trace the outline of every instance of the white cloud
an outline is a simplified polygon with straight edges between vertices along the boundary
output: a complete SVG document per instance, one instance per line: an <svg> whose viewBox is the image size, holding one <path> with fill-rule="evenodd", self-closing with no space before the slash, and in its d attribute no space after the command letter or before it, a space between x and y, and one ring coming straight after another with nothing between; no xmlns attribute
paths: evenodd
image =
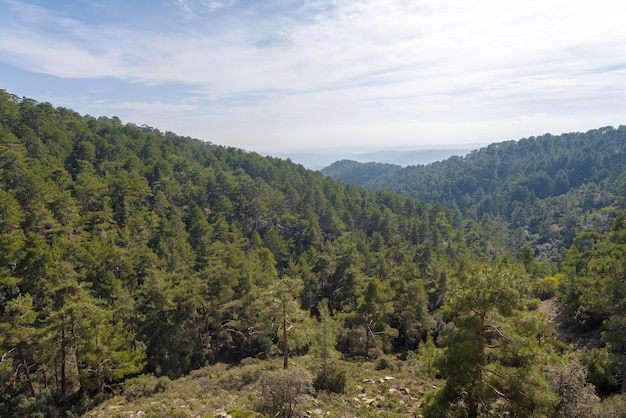
<svg viewBox="0 0 626 418"><path fill-rule="evenodd" d="M187 0L174 0L174 5L179 8L180 12L187 18L192 18L196 16L196 14L192 9L192 8Z"/></svg>
<svg viewBox="0 0 626 418"><path fill-rule="evenodd" d="M626 38L620 13L621 1L613 0L575 2L560 0L495 1L491 0L408 1L392 0L320 0L289 4L284 13L265 13L263 6L239 4L234 1L177 0L173 3L190 21L173 31L165 31L103 26L44 9L6 1L14 15L0 19L0 59L21 67L58 77L91 79L111 77L152 86L179 84L214 104L201 115L185 115L180 123L183 129L205 129L223 126L223 135L240 138L247 133L285 140L296 137L370 138L371 142L391 137L408 143L416 137L433 137L451 141L463 134L463 129L474 129L475 136L510 132L515 139L521 122L540 127L559 127L584 111L585 103L610 104L614 109L604 110L609 119L624 109ZM252 128L229 128L225 121L245 120ZM169 111L193 111L188 104L173 104ZM157 121L164 108L157 103L151 108Z"/></svg>
<svg viewBox="0 0 626 418"><path fill-rule="evenodd" d="M236 0L216 1L206 1L206 0L200 2L203 7L210 12L214 12L221 9L229 8L235 5L237 2Z"/></svg>
<svg viewBox="0 0 626 418"><path fill-rule="evenodd" d="M132 102L121 102L112 104L107 107L111 108L128 110L142 112L183 112L195 110L195 106L184 104L175 104L159 102L145 102L136 101Z"/></svg>

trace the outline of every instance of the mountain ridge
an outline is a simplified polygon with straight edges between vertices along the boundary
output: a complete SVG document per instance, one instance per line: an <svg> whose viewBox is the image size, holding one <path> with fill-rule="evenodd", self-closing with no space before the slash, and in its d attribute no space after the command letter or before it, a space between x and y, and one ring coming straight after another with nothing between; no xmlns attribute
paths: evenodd
<svg viewBox="0 0 626 418"><path fill-rule="evenodd" d="M321 170L336 161L343 160L351 160L363 163L369 163L371 162L396 165L404 167L409 165L426 164L445 159L453 155L464 155L476 148L449 148L415 149L407 148L405 149L398 149L371 151L356 151L352 150L338 151L325 151L296 152L286 153L282 152L264 153L265 154L284 159L288 159L301 164L310 169L315 170Z"/></svg>

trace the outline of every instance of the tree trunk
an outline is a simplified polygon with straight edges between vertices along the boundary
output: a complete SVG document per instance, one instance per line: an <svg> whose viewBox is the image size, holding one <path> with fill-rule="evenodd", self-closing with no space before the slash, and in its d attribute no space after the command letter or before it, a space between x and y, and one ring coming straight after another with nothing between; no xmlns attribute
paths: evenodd
<svg viewBox="0 0 626 418"><path fill-rule="evenodd" d="M33 397L35 397L36 396L34 387L31 378L28 366L22 350L21 344L17 344L17 350L20 357L20 360L24 369L30 391Z"/></svg>
<svg viewBox="0 0 626 418"><path fill-rule="evenodd" d="M66 379L66 349L65 344L66 346L65 335L65 329L63 325L62 329L61 352L61 394L65 397L67 392Z"/></svg>
<svg viewBox="0 0 626 418"><path fill-rule="evenodd" d="M368 325L366 328L366 336L365 353L365 357L368 358L369 358L369 354L370 336L370 329Z"/></svg>
<svg viewBox="0 0 626 418"><path fill-rule="evenodd" d="M286 369L288 368L288 354L289 356L288 349L287 331L286 308L286 302L283 302L283 368Z"/></svg>

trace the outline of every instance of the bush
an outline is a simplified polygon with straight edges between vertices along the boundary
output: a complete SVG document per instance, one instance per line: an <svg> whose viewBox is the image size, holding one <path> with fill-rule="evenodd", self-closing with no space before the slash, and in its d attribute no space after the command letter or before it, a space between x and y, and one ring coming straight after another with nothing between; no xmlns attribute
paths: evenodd
<svg viewBox="0 0 626 418"><path fill-rule="evenodd" d="M305 401L306 397L312 390L312 378L309 372L305 370L296 368L292 369L283 369L275 371L267 371L262 374L259 380L260 389L260 406L263 411L275 416L286 418L297 416Z"/></svg>
<svg viewBox="0 0 626 418"><path fill-rule="evenodd" d="M532 284L532 294L541 300L546 300L551 298L555 296L561 279L563 275L557 274L557 275L545 277L544 279L537 281Z"/></svg>
<svg viewBox="0 0 626 418"><path fill-rule="evenodd" d="M330 393L344 393L346 384L346 372L344 369L333 363L328 363L319 371L313 383L314 390L323 391Z"/></svg>
<svg viewBox="0 0 626 418"><path fill-rule="evenodd" d="M124 395L128 401L132 401L144 397L150 396L156 393L160 393L166 391L171 385L171 380L167 377L163 376L158 378L151 375L142 375L135 378L130 379L125 382Z"/></svg>
<svg viewBox="0 0 626 418"><path fill-rule="evenodd" d="M242 371L240 376L242 385L247 385L251 384L255 382L259 379L261 372L258 368L252 368L250 367L243 370Z"/></svg>
<svg viewBox="0 0 626 418"><path fill-rule="evenodd" d="M601 418L626 418L626 394L619 394L609 397L602 401L600 405L599 416Z"/></svg>
<svg viewBox="0 0 626 418"><path fill-rule="evenodd" d="M619 379L622 375L621 359L617 354L610 353L604 348L595 348L585 351L580 354L580 361L586 368L588 372L588 376L587 380L596 387L599 392L605 395L613 393L621 388L621 383Z"/></svg>
<svg viewBox="0 0 626 418"><path fill-rule="evenodd" d="M587 371L583 365L577 360L571 360L564 364L555 364L548 367L545 372L546 378L551 390L560 398L555 406L555 416L562 417L588 417L597 416L598 406L600 400L595 391L595 387L591 384L587 382Z"/></svg>
<svg viewBox="0 0 626 418"><path fill-rule="evenodd" d="M393 370L393 364L390 360L385 357L380 357L377 361L375 367L376 370Z"/></svg>
<svg viewBox="0 0 626 418"><path fill-rule="evenodd" d="M256 418L260 416L256 413L257 412L247 410L233 409L228 409L227 414L232 418Z"/></svg>
<svg viewBox="0 0 626 418"><path fill-rule="evenodd" d="M537 298L535 298L527 301L527 309L530 311L535 311L538 309L540 302L541 301Z"/></svg>

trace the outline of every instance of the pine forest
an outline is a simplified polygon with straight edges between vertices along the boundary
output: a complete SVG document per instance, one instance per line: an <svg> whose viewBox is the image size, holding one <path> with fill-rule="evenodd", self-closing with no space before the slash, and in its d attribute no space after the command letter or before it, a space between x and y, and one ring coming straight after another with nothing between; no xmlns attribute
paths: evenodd
<svg viewBox="0 0 626 418"><path fill-rule="evenodd" d="M0 417L148 416L201 417L411 417L626 417L626 127L604 127L584 133L540 136L494 144L466 155L427 165L407 167L341 161L319 173L292 162L122 122L119 118L89 116L0 90Z"/></svg>

